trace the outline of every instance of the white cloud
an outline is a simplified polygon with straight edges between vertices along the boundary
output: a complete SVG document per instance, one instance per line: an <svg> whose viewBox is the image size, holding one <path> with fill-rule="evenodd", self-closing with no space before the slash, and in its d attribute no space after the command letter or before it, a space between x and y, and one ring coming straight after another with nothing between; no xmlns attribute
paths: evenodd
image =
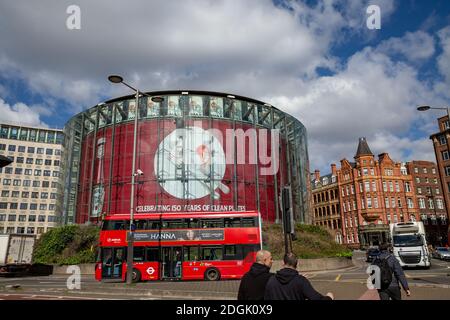
<svg viewBox="0 0 450 320"><path fill-rule="evenodd" d="M388 152L402 161L412 160L411 155L417 160L434 158L430 139L405 138L411 131L417 131L413 124L435 123L435 113L419 113L415 108L421 103L432 103L436 101L432 91L427 85L420 82L415 69L401 62L394 62L386 55L373 48L367 47L350 58L342 71L333 76L321 78L304 83L304 89L296 96L277 96L266 99L276 106L285 106L284 110L298 117L306 126L309 138L311 168L328 169L331 162L338 162L344 157L352 160L357 148L358 137L367 137L373 152ZM435 130L429 126L422 128L424 135L432 134ZM416 143L420 140L422 148L417 148ZM407 152L408 147L414 151L412 155ZM429 148L424 146L428 140Z"/></svg>
<svg viewBox="0 0 450 320"><path fill-rule="evenodd" d="M23 103L17 103L13 105L10 105L0 98L0 123L10 123L20 125L26 125L44 127L48 127L48 125L41 121L40 117L40 113L46 111L40 106L28 106Z"/></svg>
<svg viewBox="0 0 450 320"><path fill-rule="evenodd" d="M434 54L435 50L435 46L433 37L426 33L422 31L418 31L413 33L408 32L402 37L394 37L387 40L383 42L378 46L378 50L385 53L390 54L399 54L403 56L410 61L416 62L422 60L429 58Z"/></svg>
<svg viewBox="0 0 450 320"><path fill-rule="evenodd" d="M439 69L442 75L446 78L447 86L447 94L448 92L448 85L450 85L450 26L448 26L438 32L438 36L440 40L440 43L442 47L442 53L437 59Z"/></svg>

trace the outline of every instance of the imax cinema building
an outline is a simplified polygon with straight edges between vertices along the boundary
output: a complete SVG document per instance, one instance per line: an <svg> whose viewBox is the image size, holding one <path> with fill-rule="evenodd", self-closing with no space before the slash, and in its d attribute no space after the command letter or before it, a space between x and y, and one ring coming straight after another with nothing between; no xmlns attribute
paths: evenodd
<svg viewBox="0 0 450 320"><path fill-rule="evenodd" d="M134 191L134 215L167 212L225 212L259 210L263 221L281 221L280 193L286 187L290 196L293 218L298 222L310 223L309 212L310 207L309 170L306 129L299 120L266 103L250 98L215 92L197 91L159 91L146 93L140 97L138 107L134 95L119 97L95 106L72 117L65 125L64 160L64 180L65 188L62 224L98 222L106 215L125 214L130 213L132 182L132 174L135 178ZM135 170L133 173L133 159L135 159Z"/></svg>

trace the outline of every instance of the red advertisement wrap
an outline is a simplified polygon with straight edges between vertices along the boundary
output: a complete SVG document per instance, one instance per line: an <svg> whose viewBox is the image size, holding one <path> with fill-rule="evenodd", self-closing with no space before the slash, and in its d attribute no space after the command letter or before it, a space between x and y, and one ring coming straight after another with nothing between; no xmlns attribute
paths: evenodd
<svg viewBox="0 0 450 320"><path fill-rule="evenodd" d="M134 213L137 218L141 214L173 212L221 212L255 210L260 212L263 220L274 221L276 217L275 204L275 180L279 186L287 183L286 147L282 135L278 144L279 156L272 155L271 130L256 128L250 124L236 122L234 129L232 121L211 119L199 120L185 120L184 126L177 128L174 119L145 119L138 122L137 139L136 170L140 170L141 174L136 176ZM101 128L95 135L93 132L84 137L82 144L79 186L78 190L77 223L101 220L102 215L129 214L132 170L134 121ZM245 144L237 143L238 138L232 135L237 129L245 134L254 129L254 136L248 135L244 137ZM265 174L261 168L276 167L274 174ZM273 159L271 163L258 155L262 154Z"/></svg>

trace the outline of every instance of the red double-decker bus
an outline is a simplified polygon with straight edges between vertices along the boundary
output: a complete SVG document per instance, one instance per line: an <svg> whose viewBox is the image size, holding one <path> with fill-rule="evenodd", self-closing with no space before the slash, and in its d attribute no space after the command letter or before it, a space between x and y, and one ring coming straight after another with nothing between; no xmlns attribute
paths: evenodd
<svg viewBox="0 0 450 320"><path fill-rule="evenodd" d="M133 233L133 282L144 280L199 280L240 279L250 268L255 259L256 252L261 249L261 224L259 212L204 212L202 213L181 213L143 214L135 215L134 224L136 230ZM115 215L104 218L100 235L100 250L96 267L95 277L98 281L105 279L115 279L125 281L126 273L127 235L129 231L130 215Z"/></svg>

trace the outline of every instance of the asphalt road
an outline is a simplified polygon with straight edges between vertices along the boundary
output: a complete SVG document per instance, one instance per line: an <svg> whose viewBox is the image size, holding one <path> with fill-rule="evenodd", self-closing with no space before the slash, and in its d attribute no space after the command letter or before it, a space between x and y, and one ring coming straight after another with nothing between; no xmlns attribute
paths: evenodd
<svg viewBox="0 0 450 320"><path fill-rule="evenodd" d="M154 300L162 299L223 300L235 300L240 282L235 280L211 282L199 281L156 281L127 285L123 283L106 283L96 281L92 275L81 277L81 289L68 290L66 283L69 275L53 275L45 277L0 278L0 299L7 300L73 300L77 299L88 300L119 299ZM367 293L366 281L368 276L365 272L368 265L365 261L365 256L363 252L354 252L354 267L343 270L337 270L326 272L309 272L304 274L318 291L324 294L329 291L333 292L337 300L355 300ZM431 268L427 270L421 269L406 269L405 273L411 289L412 296L404 299L428 299L437 300L443 299L450 300L450 263L433 259Z"/></svg>

